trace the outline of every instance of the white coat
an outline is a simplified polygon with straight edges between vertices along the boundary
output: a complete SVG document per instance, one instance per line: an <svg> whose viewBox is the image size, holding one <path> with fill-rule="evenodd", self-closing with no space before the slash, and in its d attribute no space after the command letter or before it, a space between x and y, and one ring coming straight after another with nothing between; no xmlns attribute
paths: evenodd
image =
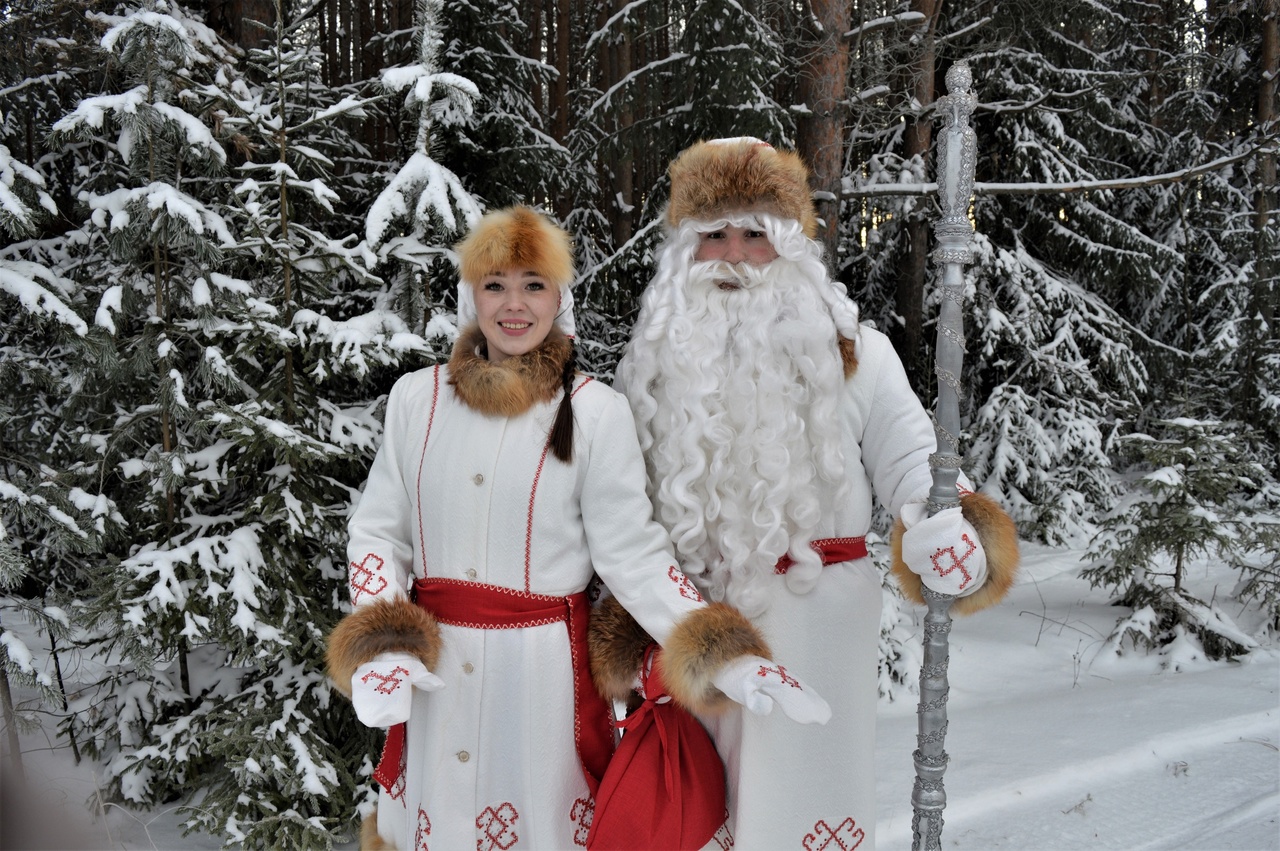
<svg viewBox="0 0 1280 851"><path fill-rule="evenodd" d="M718 717L702 717L726 763L730 812L728 823L705 848L712 850L769 851L782 848L873 851L877 799L875 785L875 725L878 694L877 670L882 594L880 575L869 557L825 567L811 592L799 595L788 588L784 575L770 576L767 612L752 619L768 638L777 659L785 660L833 708L832 719L824 726L795 724L777 711L761 717L736 708ZM931 422L911 387L901 363L886 336L865 326L860 332L857 370L845 381L840 412L848 494L837 501L835 487L825 484L822 517L814 538L864 537L871 526L873 493L896 517L906 502L924 498L932 482L927 459L937 446Z"/></svg>
<svg viewBox="0 0 1280 851"><path fill-rule="evenodd" d="M508 418L483 414L463 404L450 385L448 365L407 374L393 387L387 405L384 440L349 526L353 584L363 576L365 591L352 584L357 607L387 595L404 595L416 578L431 577L481 583L537 594L561 596L582 592L597 573L651 636L661 642L681 617L701 604L674 565L666 533L652 518L641 455L627 401L600 382L578 377L573 398L575 445L572 463L559 462L545 447L559 398ZM441 625L442 650L436 672L446 687L431 693L416 692L407 731L405 793L396 799L382 789L378 809L378 833L398 849L571 849L584 846L593 805L575 753L570 647L564 623L514 629L480 629ZM385 586L353 566L382 564Z"/></svg>

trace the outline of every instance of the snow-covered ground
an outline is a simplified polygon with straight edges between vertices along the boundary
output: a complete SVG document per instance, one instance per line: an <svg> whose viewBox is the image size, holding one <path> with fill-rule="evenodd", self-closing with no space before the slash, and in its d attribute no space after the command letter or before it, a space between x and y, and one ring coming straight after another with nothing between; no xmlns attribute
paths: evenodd
<svg viewBox="0 0 1280 851"><path fill-rule="evenodd" d="M1077 576L1080 553L1025 544L1024 577L1001 608L957 621L953 628L949 721L944 848L1043 851L1074 849L1261 851L1280 849L1280 652L1270 641L1241 664L1199 661L1183 647L1170 655L1111 658L1103 653L1103 639L1121 612ZM3 804L6 822L21 811L40 823L78 829L88 849L217 849L221 844L211 836L182 836L178 804L144 814L113 807L96 817L83 807L95 789L92 768L74 766L68 752L37 731L23 737L31 801ZM916 726L914 702L883 705L879 725L880 810L876 838L879 851L900 851L911 848L911 794ZM1203 565L1194 569L1189 589L1204 599L1224 599L1235 582L1223 569ZM1257 627L1242 613L1236 623L1250 633ZM1179 671L1161 669L1161 663L1176 663ZM16 785L5 779L6 796Z"/></svg>

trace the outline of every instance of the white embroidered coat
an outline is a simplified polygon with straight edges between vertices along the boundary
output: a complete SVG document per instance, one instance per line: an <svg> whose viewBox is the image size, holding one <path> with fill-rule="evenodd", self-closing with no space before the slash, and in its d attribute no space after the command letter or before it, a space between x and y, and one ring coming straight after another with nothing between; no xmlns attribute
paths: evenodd
<svg viewBox="0 0 1280 851"><path fill-rule="evenodd" d="M777 711L763 717L735 708L716 718L703 718L726 764L730 815L728 823L705 848L712 850L767 851L771 849L854 849L872 851L877 800L874 770L878 648L882 595L880 576L869 557L825 567L811 592L799 595L788 588L784 576L770 576L768 611L753 620L768 639L777 658L829 703L834 713L826 726L796 724ZM866 327L861 329L856 372L845 382L841 407L843 452L850 491L842 501L828 484L816 539L865 536L871 524L873 495L897 516L905 502L924 498L932 482L927 459L937 444L929 418L911 387L887 336Z"/></svg>
<svg viewBox="0 0 1280 851"><path fill-rule="evenodd" d="M656 641L663 641L675 621L702 604L676 571L665 531L654 521L633 421L625 399L602 383L578 377L573 398L575 440L572 464L559 462L545 447L560 397L509 418L481 414L461 402L448 382L447 365L405 375L394 387L387 402L384 439L349 525L353 602L360 607L383 595L405 595L415 579L427 576L493 585L560 597L585 590L595 571ZM432 694L416 691L407 732L405 789L396 799L382 789L378 809L379 833L399 849L571 849L584 846L593 805L575 752L573 690L568 633L564 622L517 629L475 629L441 624L442 650L436 673L446 685Z"/></svg>

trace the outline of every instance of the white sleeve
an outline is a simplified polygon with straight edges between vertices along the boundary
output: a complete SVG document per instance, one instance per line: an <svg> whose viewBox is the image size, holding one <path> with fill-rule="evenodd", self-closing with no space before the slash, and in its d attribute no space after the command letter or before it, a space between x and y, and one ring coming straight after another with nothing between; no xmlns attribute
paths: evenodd
<svg viewBox="0 0 1280 851"><path fill-rule="evenodd" d="M348 524L349 539L347 548L349 589L353 605L359 606L381 599L407 596L412 573L416 500L405 477L405 454L413 403L405 376L395 383L388 397L383 432L383 440L375 456L366 484Z"/></svg>
<svg viewBox="0 0 1280 851"><path fill-rule="evenodd" d="M861 444L863 465L871 479L877 498L897 517L905 503L925 498L932 483L928 457L935 451L936 441L931 419L910 385L903 365L885 336L865 334L865 359L860 359L858 372L866 368L872 374L859 376L872 382Z"/></svg>
<svg viewBox="0 0 1280 851"><path fill-rule="evenodd" d="M691 611L706 605L699 592L678 568L666 530L653 519L653 507L645 489L646 473L631 413L623 396L611 392L589 442L581 500L582 519L594 569L622 605L659 644L664 643L673 625Z"/></svg>

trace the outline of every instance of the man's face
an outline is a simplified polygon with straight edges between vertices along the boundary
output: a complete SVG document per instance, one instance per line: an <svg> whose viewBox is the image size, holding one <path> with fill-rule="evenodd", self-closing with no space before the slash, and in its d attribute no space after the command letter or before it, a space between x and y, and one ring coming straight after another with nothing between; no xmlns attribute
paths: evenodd
<svg viewBox="0 0 1280 851"><path fill-rule="evenodd" d="M755 266L764 266L779 256L763 230L752 228L728 225L719 229L699 234L699 244L693 259L698 262L711 261L724 261L732 264L745 263Z"/></svg>

